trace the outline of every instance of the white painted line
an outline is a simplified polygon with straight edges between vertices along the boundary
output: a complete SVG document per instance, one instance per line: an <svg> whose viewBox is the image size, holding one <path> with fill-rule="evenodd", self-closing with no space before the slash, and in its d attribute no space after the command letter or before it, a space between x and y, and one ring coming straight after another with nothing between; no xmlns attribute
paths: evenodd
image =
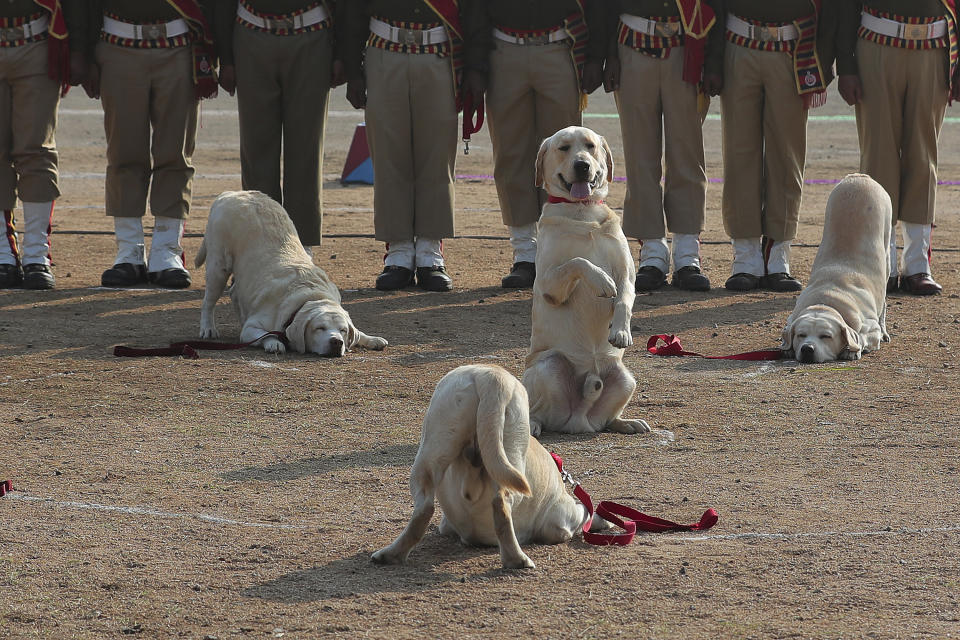
<svg viewBox="0 0 960 640"><path fill-rule="evenodd" d="M951 533L960 532L960 525L950 527L902 528L871 531L834 531L812 532L782 533L748 533L704 535L671 538L672 541L681 542L694 542L720 540L766 540L789 541L810 538L845 537L864 537L898 535L914 535L940 533Z"/></svg>
<svg viewBox="0 0 960 640"><path fill-rule="evenodd" d="M0 386L5 386L15 384L27 383L61 377L76 375L75 372L67 372L65 373L58 373L43 377L15 380L11 376L7 376L4 382L0 382Z"/></svg>
<svg viewBox="0 0 960 640"><path fill-rule="evenodd" d="M233 525L247 527L292 530L301 530L307 527L283 524L260 523L235 520L207 514L167 512L149 508L106 505L95 503L72 501L59 501L47 498L15 493L9 493L3 498L18 501L42 503L47 506L66 508L123 513L133 515L141 515L179 519L195 519L216 524Z"/></svg>

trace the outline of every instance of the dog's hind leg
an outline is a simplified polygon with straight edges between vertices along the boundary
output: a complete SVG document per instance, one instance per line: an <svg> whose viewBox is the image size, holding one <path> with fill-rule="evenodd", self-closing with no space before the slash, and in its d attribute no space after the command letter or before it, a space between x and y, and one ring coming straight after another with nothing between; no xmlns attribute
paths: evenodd
<svg viewBox="0 0 960 640"><path fill-rule="evenodd" d="M389 545L373 553L371 557L372 561L381 564L400 564L405 562L411 550L424 536L435 509L435 489L434 476L431 470L417 460L414 464L410 481L411 493L414 499L414 512L409 522L401 534Z"/></svg>
<svg viewBox="0 0 960 640"><path fill-rule="evenodd" d="M511 569L534 568L535 564L522 550L517 540L513 524L511 507L509 499L505 495L505 491L501 489L497 491L492 504L495 529L499 544L501 559L503 567Z"/></svg>
<svg viewBox="0 0 960 640"><path fill-rule="evenodd" d="M205 339L220 337L216 326L215 313L216 303L223 293L230 274L230 269L224 262L224 257L217 252L213 252L208 257L206 271L206 285L201 309L200 328L200 337Z"/></svg>
<svg viewBox="0 0 960 640"><path fill-rule="evenodd" d="M636 388L636 381L627 369L622 364L618 363L603 374L604 389L602 397L594 404L587 416L590 423L598 430L607 430L620 433L632 434L649 432L651 427L643 420L622 419L620 414L629 402Z"/></svg>
<svg viewBox="0 0 960 640"><path fill-rule="evenodd" d="M555 431L572 433L577 431L572 430L567 426L571 420L571 416L581 396L581 386L577 384L573 364L560 352L549 352L526 370L523 375L522 382L527 391L530 405L529 416L532 436L538 436L540 430Z"/></svg>
<svg viewBox="0 0 960 640"><path fill-rule="evenodd" d="M886 300L884 300L880 311L879 320L879 324L881 332L881 340L884 342L890 342L891 339L886 327Z"/></svg>

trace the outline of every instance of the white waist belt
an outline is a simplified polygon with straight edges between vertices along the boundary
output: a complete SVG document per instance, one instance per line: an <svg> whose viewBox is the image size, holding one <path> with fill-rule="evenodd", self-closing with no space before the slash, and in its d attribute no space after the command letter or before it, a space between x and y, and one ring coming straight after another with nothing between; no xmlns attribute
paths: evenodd
<svg viewBox="0 0 960 640"><path fill-rule="evenodd" d="M927 24L908 24L889 19L879 17L863 12L861 16L861 25L871 31L885 36L911 40L928 40L942 37L947 34L947 21L943 19Z"/></svg>
<svg viewBox="0 0 960 640"><path fill-rule="evenodd" d="M759 25L754 25L732 14L728 14L726 26L727 30L743 37L755 40L767 42L774 41L790 41L798 39L799 35L798 29L794 25L790 24L779 27L771 27Z"/></svg>
<svg viewBox="0 0 960 640"><path fill-rule="evenodd" d="M443 43L448 41L447 31L441 26L426 30L411 29L396 27L375 18L370 18L369 28L372 33L391 42L404 45L427 45Z"/></svg>
<svg viewBox="0 0 960 640"><path fill-rule="evenodd" d="M632 30L639 33L650 36L656 36L668 38L678 35L682 33L682 24L679 22L672 23L666 22L659 22L642 17L628 14L620 14L619 18L621 22Z"/></svg>
<svg viewBox="0 0 960 640"><path fill-rule="evenodd" d="M170 38L188 33L190 28L184 19L176 19L166 23L142 25L123 22L104 16L102 30L107 34L123 38L137 40L152 40Z"/></svg>
<svg viewBox="0 0 960 640"><path fill-rule="evenodd" d="M493 28L493 37L510 43L522 45L542 45L562 41L568 39L568 35L564 30L559 28L546 34L535 36L515 36L507 33L497 28Z"/></svg>
<svg viewBox="0 0 960 640"><path fill-rule="evenodd" d="M48 17L45 15L34 20L15 27L0 28L0 41L8 42L28 39L39 34L47 31L49 23Z"/></svg>
<svg viewBox="0 0 960 640"><path fill-rule="evenodd" d="M298 15L282 18L269 18L258 16L247 9L242 3L238 3L237 16L243 21L254 26L272 31L302 29L325 21L330 17L322 4Z"/></svg>

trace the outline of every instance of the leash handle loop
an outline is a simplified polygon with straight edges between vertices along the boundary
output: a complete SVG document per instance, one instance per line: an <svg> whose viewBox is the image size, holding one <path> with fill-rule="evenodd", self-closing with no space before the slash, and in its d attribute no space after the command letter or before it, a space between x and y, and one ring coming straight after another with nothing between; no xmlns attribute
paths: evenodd
<svg viewBox="0 0 960 640"><path fill-rule="evenodd" d="M189 359L199 359L198 350L237 350L251 346L270 336L274 336L281 340L285 346L289 346L285 333L281 331L268 331L254 340L244 343L227 343L210 341L194 340L171 343L168 347L152 348L140 348L121 345L115 346L112 354L116 357L130 357L163 356L183 357Z"/></svg>

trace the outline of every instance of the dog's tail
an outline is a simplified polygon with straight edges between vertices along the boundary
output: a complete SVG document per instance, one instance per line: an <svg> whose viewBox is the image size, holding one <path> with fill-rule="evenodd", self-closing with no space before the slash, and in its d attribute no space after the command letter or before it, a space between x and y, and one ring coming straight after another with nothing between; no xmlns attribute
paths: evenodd
<svg viewBox="0 0 960 640"><path fill-rule="evenodd" d="M199 249L195 257L195 267L198 268L203 265L206 259L206 254L207 252L205 242L205 236L202 241Z"/></svg>
<svg viewBox="0 0 960 640"><path fill-rule="evenodd" d="M477 385L479 397L476 428L478 449L486 471L497 484L503 489L529 496L531 489L524 475L508 458L504 446L504 438L515 440L522 438L524 446L529 440L529 428L525 422L522 432L512 428L509 433L505 432L510 405L511 391L505 387L498 375L482 376ZM510 424L514 424L515 420L510 420Z"/></svg>

